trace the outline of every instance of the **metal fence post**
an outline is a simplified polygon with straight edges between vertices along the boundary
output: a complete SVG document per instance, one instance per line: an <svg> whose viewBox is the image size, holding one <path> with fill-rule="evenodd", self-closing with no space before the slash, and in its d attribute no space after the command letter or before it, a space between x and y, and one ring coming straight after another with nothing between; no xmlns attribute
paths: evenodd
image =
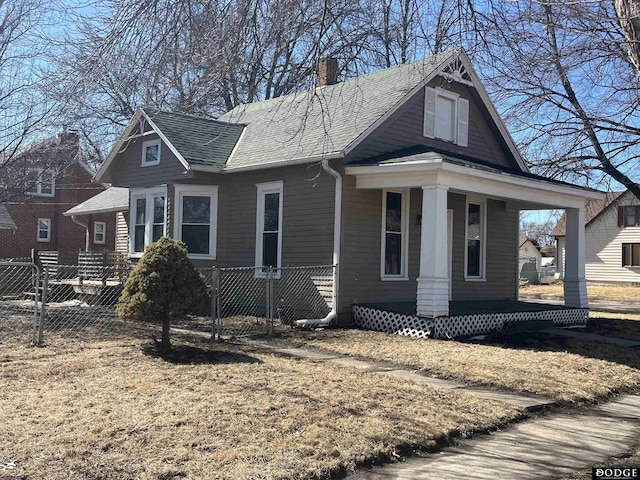
<svg viewBox="0 0 640 480"><path fill-rule="evenodd" d="M215 266L212 266L211 283L211 302L210 306L211 320L212 323L211 328L211 336L212 340L215 340L218 329L217 328L217 301L218 293L217 286L218 272Z"/></svg>
<svg viewBox="0 0 640 480"><path fill-rule="evenodd" d="M45 266L43 268L44 277L42 281L42 286L40 292L40 301L41 303L39 311L39 320L37 323L37 332L38 333L34 332L34 345L41 345L43 341L43 335L44 325L46 317L46 308L48 285L48 270ZM36 284L36 297L35 295L36 307L37 305L38 297L39 281L37 281ZM39 278L42 275L38 275Z"/></svg>
<svg viewBox="0 0 640 480"><path fill-rule="evenodd" d="M216 301L215 308L215 323L217 332L217 340L222 340L222 319L221 308L222 292L221 288L222 278L222 270L217 270L216 272L217 274L215 278Z"/></svg>
<svg viewBox="0 0 640 480"><path fill-rule="evenodd" d="M273 317L272 313L273 297L273 267L269 265L266 269L266 287L265 292L266 296L265 307L265 318L266 316L265 333L269 336L273 334Z"/></svg>

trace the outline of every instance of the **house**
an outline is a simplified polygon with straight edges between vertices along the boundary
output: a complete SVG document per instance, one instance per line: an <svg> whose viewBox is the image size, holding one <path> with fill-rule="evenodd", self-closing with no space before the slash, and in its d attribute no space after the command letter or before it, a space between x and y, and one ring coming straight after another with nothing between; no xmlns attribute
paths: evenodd
<svg viewBox="0 0 640 480"><path fill-rule="evenodd" d="M520 271L524 263L535 263L535 269L539 271L539 270L542 265L542 254L538 246L530 239L524 235L519 235L519 255Z"/></svg>
<svg viewBox="0 0 640 480"><path fill-rule="evenodd" d="M470 327L451 329L451 319L462 310L480 311L483 304L493 308L498 301L515 303L518 297L518 227L520 210L564 208L568 213L566 305L573 308L570 321L584 321L587 304L583 259L585 199L600 200L600 192L530 174L464 51L456 49L419 61L336 83L336 64L331 58L320 61L317 89L238 107L215 120L144 108L137 110L93 180L129 189L129 254L134 259L142 255L144 247L164 234L184 241L196 266L281 266L337 264L332 312L326 318L306 321L307 325L354 321L376 329L389 320L421 324L420 329L433 327L449 335L488 327L508 317L494 315L467 323Z"/></svg>
<svg viewBox="0 0 640 480"><path fill-rule="evenodd" d="M604 200L591 200L587 202L585 210L585 273L587 281L606 283L640 283L640 202L629 190L622 192L609 192ZM561 277L566 277L565 267L566 247L566 217L562 216L551 234L556 238L558 259L557 267Z"/></svg>
<svg viewBox="0 0 640 480"><path fill-rule="evenodd" d="M60 263L76 264L80 249L113 249L115 221L113 215L95 217L92 228L98 232L87 239L85 226L78 224L62 214L65 210L93 196L104 189L103 185L91 182L93 173L80 158L79 136L75 133L66 131L58 135L30 146L21 153L16 162L25 173L25 187L17 188L11 199L0 206L0 221L9 223L10 229L0 229L0 258L21 258L30 257L32 249L58 252Z"/></svg>
<svg viewBox="0 0 640 480"><path fill-rule="evenodd" d="M0 230L6 230L15 231L17 227L14 220L9 213L5 205L0 204Z"/></svg>

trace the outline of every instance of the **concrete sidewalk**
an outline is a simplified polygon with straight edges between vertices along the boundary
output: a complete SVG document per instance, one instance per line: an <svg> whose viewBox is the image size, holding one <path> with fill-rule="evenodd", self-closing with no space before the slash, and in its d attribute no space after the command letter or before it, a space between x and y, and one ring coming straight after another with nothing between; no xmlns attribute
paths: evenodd
<svg viewBox="0 0 640 480"><path fill-rule="evenodd" d="M515 424L502 431L478 435L471 439L461 440L458 446L447 448L437 453L410 458L405 461L362 471L348 478L355 480L487 479L494 480L544 479L562 476L624 454L640 444L640 395L627 395L595 407L563 411ZM354 359L348 356L303 348L287 348L268 342L250 342L278 353L312 361L331 362L379 375L392 376L442 389L455 389L467 394L503 402L531 411L554 405L553 401L541 397L520 395L488 388L479 388L453 381L426 376L411 370L388 366L374 361ZM586 334L568 331L579 336ZM612 337L601 337L606 340Z"/></svg>
<svg viewBox="0 0 640 480"><path fill-rule="evenodd" d="M553 400L535 395L524 395L501 391L496 389L477 387L454 381L432 377L418 373L412 370L395 367L390 367L381 363L370 360L357 360L345 355L322 352L315 350L303 348L286 348L267 342L249 342L278 353L311 361L326 361L358 369L379 375L392 376L416 383L429 385L435 388L448 389L454 389L473 396L503 402L529 411L533 411L556 404Z"/></svg>
<svg viewBox="0 0 640 480"><path fill-rule="evenodd" d="M447 448L440 452L412 458L400 463L392 464L360 472L347 478L354 480L364 480L479 479L493 480L498 479L547 479L569 474L575 471L626 453L640 443L640 395L625 395L615 400L599 406L567 413L557 413L514 425L502 431L461 441L459 446Z"/></svg>

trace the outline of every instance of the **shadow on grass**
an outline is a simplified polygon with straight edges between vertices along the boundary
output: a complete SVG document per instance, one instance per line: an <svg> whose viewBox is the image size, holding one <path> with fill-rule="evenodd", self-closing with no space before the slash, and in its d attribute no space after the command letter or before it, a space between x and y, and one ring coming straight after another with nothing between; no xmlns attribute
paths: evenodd
<svg viewBox="0 0 640 480"><path fill-rule="evenodd" d="M593 359L603 360L631 367L640 370L640 352L632 348L626 348L599 342L564 337L540 332L524 332L513 334L499 340L487 337L486 341L482 343L500 347L518 349L526 349L538 351L546 351L570 353Z"/></svg>
<svg viewBox="0 0 640 480"><path fill-rule="evenodd" d="M166 353L160 353L154 344L148 344L143 347L143 353L149 356L161 359L169 363L176 364L198 365L205 364L214 364L263 363L260 359L251 356L243 353L224 350L217 350L212 346L201 347L193 345L179 344L173 344L170 352Z"/></svg>
<svg viewBox="0 0 640 480"><path fill-rule="evenodd" d="M640 321L628 319L602 318L590 318L586 330L587 333L592 333L600 335L624 338L631 340L640 341Z"/></svg>

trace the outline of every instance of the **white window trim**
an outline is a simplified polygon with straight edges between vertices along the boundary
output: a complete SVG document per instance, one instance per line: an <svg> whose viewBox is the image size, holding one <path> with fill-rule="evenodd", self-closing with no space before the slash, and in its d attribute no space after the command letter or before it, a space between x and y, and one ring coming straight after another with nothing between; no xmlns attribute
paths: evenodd
<svg viewBox="0 0 640 480"><path fill-rule="evenodd" d="M487 218L487 202L486 198L473 197L467 196L465 210L465 231L464 254L464 281L478 281L482 282L486 281L486 258ZM468 216L469 204L475 204L480 205L481 237L480 270L480 276L468 276Z"/></svg>
<svg viewBox="0 0 640 480"><path fill-rule="evenodd" d="M425 89L425 104L423 118L423 136L464 147L468 147L469 104L468 100L464 98L459 94L439 87L427 87ZM453 121L453 138L450 140L436 136L435 131L435 126L438 118L436 105L438 96L446 98L454 102L452 123ZM460 114L461 104L465 106L467 116L466 121L462 120L464 128L466 131L461 139L461 133L465 131L461 129L461 119ZM429 104L428 99L429 91L434 92L433 105ZM431 115L432 121L427 120ZM433 126L433 133L429 130Z"/></svg>
<svg viewBox="0 0 640 480"><path fill-rule="evenodd" d="M167 190L166 186L162 187L130 189L129 224L129 258L141 258L144 252L135 252L135 213L136 199L142 198L146 198L146 209L145 218L147 219L145 225L145 238L144 247L150 245L152 236L153 214L153 196L163 195L165 199L164 205L165 209L164 216L164 224L163 235L166 235L167 229L167 209L168 203Z"/></svg>
<svg viewBox="0 0 640 480"><path fill-rule="evenodd" d="M410 200L410 189L405 189L383 189L382 201L381 230L381 252L380 275L382 281L409 281L408 268L409 234ZM386 231L386 204L388 191L389 192L402 194L401 213L402 218L401 223L401 273L398 275L385 274Z"/></svg>
<svg viewBox="0 0 640 480"><path fill-rule="evenodd" d="M218 192L219 186L215 185L175 185L174 230L174 238L181 241L183 211L182 204L182 200L184 196L206 196L210 197L210 226L209 249L210 254L206 255L202 254L193 254L189 253L188 257L192 259L215 260L217 255L217 228L218 206Z"/></svg>
<svg viewBox="0 0 640 480"><path fill-rule="evenodd" d="M38 178L37 182L35 184L36 190L35 192L27 191L26 194L33 196L38 196L52 198L55 196L55 175L51 174L51 180L52 188L51 193L42 193L42 176L45 171L45 169L38 168L33 170L37 172Z"/></svg>
<svg viewBox="0 0 640 480"><path fill-rule="evenodd" d="M38 218L37 221L37 242L50 242L51 240L51 219L47 218ZM47 227L47 235L46 239L44 239L40 238L40 233L41 231L40 226L40 222L46 223Z"/></svg>
<svg viewBox="0 0 640 480"><path fill-rule="evenodd" d="M283 222L283 206L284 202L283 187L283 181L274 181L276 182L260 183L256 184L257 190L256 213L255 259L255 278L265 278L267 273L262 271L263 255L264 212L265 204L264 199L266 194L279 193L279 199L278 227L277 271L272 278L280 278L282 263L282 244Z"/></svg>
<svg viewBox="0 0 640 480"><path fill-rule="evenodd" d="M106 242L106 233L107 227L106 222L104 222L96 221L95 223L94 221L93 238L93 243L96 244L105 244ZM101 241L97 240L96 234L97 232L97 228L95 228L99 225L102 225L103 231L102 236L103 234L103 240Z"/></svg>
<svg viewBox="0 0 640 480"><path fill-rule="evenodd" d="M142 153L141 166L143 167L157 165L160 163L161 157L161 139L156 139L154 140L144 141L142 145ZM156 145L158 146L158 156L157 161L153 162L146 162L146 148Z"/></svg>

